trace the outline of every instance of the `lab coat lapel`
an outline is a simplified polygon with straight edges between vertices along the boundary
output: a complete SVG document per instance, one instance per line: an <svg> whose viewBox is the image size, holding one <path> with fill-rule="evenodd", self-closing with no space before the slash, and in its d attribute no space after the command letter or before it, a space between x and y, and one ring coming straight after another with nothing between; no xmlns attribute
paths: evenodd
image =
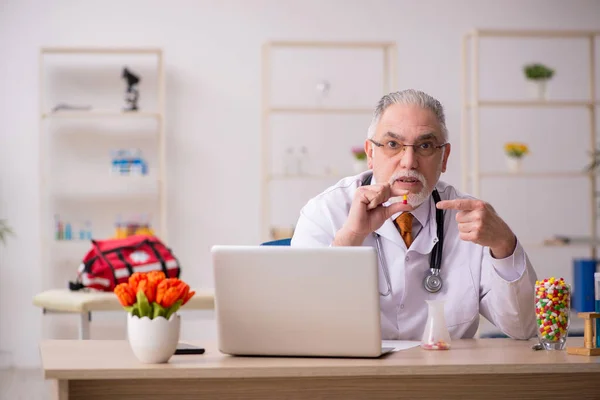
<svg viewBox="0 0 600 400"><path fill-rule="evenodd" d="M427 224L421 231L419 235L415 239L410 249L416 251L421 254L427 254L431 252L434 246L438 242L437 231L437 224L435 216L436 212L434 201L430 200L429 202L430 206L430 212Z"/></svg>
<svg viewBox="0 0 600 400"><path fill-rule="evenodd" d="M381 227L375 231L378 234L382 237L393 242L394 243L400 246L402 246L404 243L397 228L392 219L387 219Z"/></svg>

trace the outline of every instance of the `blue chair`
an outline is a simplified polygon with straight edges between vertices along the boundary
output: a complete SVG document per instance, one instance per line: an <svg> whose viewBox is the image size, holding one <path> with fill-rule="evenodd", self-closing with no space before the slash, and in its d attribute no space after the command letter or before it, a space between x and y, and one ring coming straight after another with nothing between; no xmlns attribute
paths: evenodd
<svg viewBox="0 0 600 400"><path fill-rule="evenodd" d="M283 238L285 239L281 239L265 242L260 245L262 246L290 246L291 244L291 238Z"/></svg>

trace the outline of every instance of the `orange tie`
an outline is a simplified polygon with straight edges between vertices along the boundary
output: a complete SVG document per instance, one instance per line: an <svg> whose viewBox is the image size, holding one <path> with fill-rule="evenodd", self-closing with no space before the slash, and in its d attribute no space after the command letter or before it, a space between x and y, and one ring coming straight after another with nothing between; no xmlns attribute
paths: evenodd
<svg viewBox="0 0 600 400"><path fill-rule="evenodd" d="M412 231L412 223L414 218L412 214L408 212L403 212L395 221L400 231L400 233L408 249L413 242Z"/></svg>

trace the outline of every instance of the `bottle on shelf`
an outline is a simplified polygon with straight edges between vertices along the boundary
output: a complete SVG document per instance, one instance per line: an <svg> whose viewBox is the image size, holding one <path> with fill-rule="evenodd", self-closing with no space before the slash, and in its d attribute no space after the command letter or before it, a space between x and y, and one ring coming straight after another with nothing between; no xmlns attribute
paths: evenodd
<svg viewBox="0 0 600 400"><path fill-rule="evenodd" d="M298 174L297 162L294 153L294 148L290 147L288 147L285 152L283 161L284 167L284 175L294 175Z"/></svg>
<svg viewBox="0 0 600 400"><path fill-rule="evenodd" d="M63 224L58 214L55 214L55 239L58 240L63 240L64 236Z"/></svg>
<svg viewBox="0 0 600 400"><path fill-rule="evenodd" d="M60 217L57 213L55 216L55 223L54 221L55 229L54 238L58 241L68 241L87 240L91 240L92 236L91 229L91 221L85 221L85 223L76 223L75 225L68 221L64 221L60 219Z"/></svg>
<svg viewBox="0 0 600 400"><path fill-rule="evenodd" d="M83 223L81 223L78 234L78 239L81 240L86 240L87 234L86 236L85 224Z"/></svg>
<svg viewBox="0 0 600 400"><path fill-rule="evenodd" d="M121 215L119 214L116 219L115 226L115 233L114 235L116 239L121 239L127 237L126 230L124 223L123 223Z"/></svg>
<svg viewBox="0 0 600 400"><path fill-rule="evenodd" d="M148 165L142 154L142 150L135 148L130 149L121 149L111 150L111 175L128 176L143 176L148 174Z"/></svg>
<svg viewBox="0 0 600 400"><path fill-rule="evenodd" d="M144 159L142 158L142 154L140 149L131 149L130 152L131 155L130 160L130 164L131 166L130 171L132 175L141 176L146 175L147 171L147 167L146 167Z"/></svg>
<svg viewBox="0 0 600 400"><path fill-rule="evenodd" d="M64 235L64 239L67 240L72 240L72 230L71 225L68 221L65 225Z"/></svg>
<svg viewBox="0 0 600 400"><path fill-rule="evenodd" d="M122 151L121 149L122 154L121 159L121 175L126 175L124 176L130 175L131 171L132 161L132 154L131 150L127 149L123 149Z"/></svg>
<svg viewBox="0 0 600 400"><path fill-rule="evenodd" d="M305 145L300 148L299 154L297 158L298 172L296 172L300 175L306 175L310 174L309 157L308 149Z"/></svg>
<svg viewBox="0 0 600 400"><path fill-rule="evenodd" d="M150 218L148 214L143 214L141 218L140 222L135 232L136 235L148 235L153 236L154 232L151 226L150 222Z"/></svg>
<svg viewBox="0 0 600 400"><path fill-rule="evenodd" d="M92 234L92 225L91 221L87 220L85 223L85 238L88 240L92 240L93 235Z"/></svg>

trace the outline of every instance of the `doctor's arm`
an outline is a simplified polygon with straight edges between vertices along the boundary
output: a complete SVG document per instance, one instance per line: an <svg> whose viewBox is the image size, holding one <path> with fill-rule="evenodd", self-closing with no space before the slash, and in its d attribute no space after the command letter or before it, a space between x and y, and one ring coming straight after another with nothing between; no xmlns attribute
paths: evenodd
<svg viewBox="0 0 600 400"><path fill-rule="evenodd" d="M361 246L367 236L380 227L388 219L393 215L401 211L410 211L414 208L410 205L396 202L388 206L383 206L393 195L389 184L376 184L358 187L353 197L348 209L345 202L332 202L320 198L319 200L313 199L302 209L292 240L292 246ZM393 194L404 195L409 191L403 190Z"/></svg>
<svg viewBox="0 0 600 400"><path fill-rule="evenodd" d="M480 293L480 313L505 334L514 339L528 339L536 335L536 325L534 299L535 282L537 278L528 256L518 241L514 251L509 257L501 259L494 258L488 248L483 249L482 271Z"/></svg>
<svg viewBox="0 0 600 400"><path fill-rule="evenodd" d="M480 298L480 312L506 335L516 339L528 339L535 335L535 310L533 301L535 288L536 274L523 248L512 231L489 204L477 199L456 199L438 202L437 208L457 210L456 219L461 240L473 242L484 247L482 256Z"/></svg>
<svg viewBox="0 0 600 400"><path fill-rule="evenodd" d="M327 224L327 219L325 218L325 214L316 209L315 205L309 202L301 211L291 242L291 246L298 247L326 247L331 245L334 237L334 233L326 228Z"/></svg>

